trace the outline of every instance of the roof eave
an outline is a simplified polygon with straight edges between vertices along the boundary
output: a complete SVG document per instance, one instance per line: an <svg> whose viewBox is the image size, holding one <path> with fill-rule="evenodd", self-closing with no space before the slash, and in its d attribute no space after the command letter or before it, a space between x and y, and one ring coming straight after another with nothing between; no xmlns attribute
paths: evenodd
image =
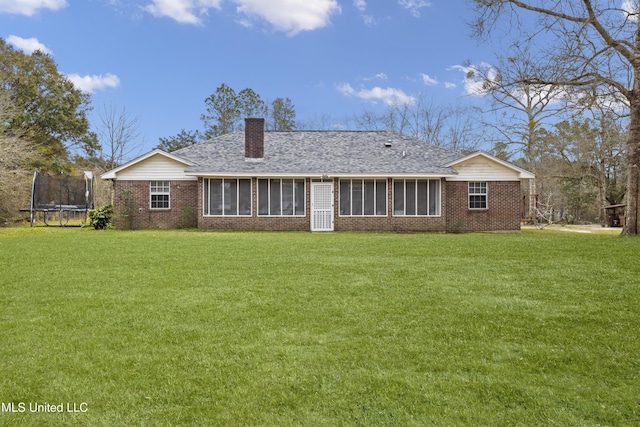
<svg viewBox="0 0 640 427"><path fill-rule="evenodd" d="M330 172L322 173L318 172L308 173L264 173L242 172L195 172L185 172L185 175L190 176L207 178L212 177L245 177L268 178L280 178L284 177L293 178L382 178L444 178L458 175L454 172L448 173L356 173L350 173Z"/></svg>

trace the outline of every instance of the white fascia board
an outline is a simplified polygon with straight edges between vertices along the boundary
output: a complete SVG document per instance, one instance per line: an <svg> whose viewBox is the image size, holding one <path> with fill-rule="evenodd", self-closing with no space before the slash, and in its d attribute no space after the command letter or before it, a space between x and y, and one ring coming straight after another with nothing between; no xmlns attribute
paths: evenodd
<svg viewBox="0 0 640 427"><path fill-rule="evenodd" d="M455 165L471 159L477 157L481 156L500 164L515 171L519 173L521 179L534 179L536 175L509 162L503 160L489 154L483 151L477 151L461 158L454 160L454 161L444 165L444 166L449 167L455 167Z"/></svg>
<svg viewBox="0 0 640 427"><path fill-rule="evenodd" d="M229 177L238 178L251 178L255 177L260 178L281 178L286 177L303 178L310 177L314 178L318 177L322 177L322 175L314 174L302 174L298 173L294 174L290 173L259 173L261 174L254 173L238 172L240 173L224 172L185 172L185 176L189 176L207 178L221 178Z"/></svg>
<svg viewBox="0 0 640 427"><path fill-rule="evenodd" d="M439 178L444 178L457 175L456 173L444 174L431 174L411 173L399 174L396 173L392 174L340 174L330 175L339 178L396 178L400 179L407 178L419 179L422 178L432 179Z"/></svg>
<svg viewBox="0 0 640 427"><path fill-rule="evenodd" d="M228 177L241 178L255 177L256 178L310 178L314 179L319 178L375 178L379 179L386 178L443 178L455 176L458 173L444 174L360 174L328 173L324 174L312 173L262 173L258 174L236 173L214 173L192 172L186 172L185 175L190 176L206 178Z"/></svg>
<svg viewBox="0 0 640 427"><path fill-rule="evenodd" d="M134 159L116 168L106 172L100 175L101 179L107 180L108 179L116 179L117 173L123 170L143 161L153 156L158 154L178 162L185 164L185 166L193 166L193 163L185 159L164 151L160 149L155 149Z"/></svg>

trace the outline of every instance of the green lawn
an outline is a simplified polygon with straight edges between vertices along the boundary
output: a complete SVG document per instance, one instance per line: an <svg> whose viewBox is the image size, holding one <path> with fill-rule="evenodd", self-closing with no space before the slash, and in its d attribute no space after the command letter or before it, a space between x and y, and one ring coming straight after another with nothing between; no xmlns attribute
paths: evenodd
<svg viewBox="0 0 640 427"><path fill-rule="evenodd" d="M330 426L482 425L499 426L632 426L640 424L640 240L609 235L530 230L517 234L222 233L187 231L96 231L91 229L11 228L0 231L0 426L59 425L111 426L115 425ZM86 411L71 413L31 412L33 406L47 404Z"/></svg>

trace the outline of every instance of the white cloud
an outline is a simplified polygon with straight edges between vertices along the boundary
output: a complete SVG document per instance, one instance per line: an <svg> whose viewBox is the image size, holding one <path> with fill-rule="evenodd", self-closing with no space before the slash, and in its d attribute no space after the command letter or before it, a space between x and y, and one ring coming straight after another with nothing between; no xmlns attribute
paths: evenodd
<svg viewBox="0 0 640 427"><path fill-rule="evenodd" d="M406 9L410 12L412 16L416 17L420 17L420 9L426 7L431 6L431 3L425 0L398 0L399 5L400 5Z"/></svg>
<svg viewBox="0 0 640 427"><path fill-rule="evenodd" d="M91 93L96 90L100 90L108 88L114 88L119 86L120 80L118 76L110 73L105 74L107 75L91 75L81 76L77 74L71 74L67 75L67 79L71 81L76 88L86 93Z"/></svg>
<svg viewBox="0 0 640 427"><path fill-rule="evenodd" d="M465 74L464 82L465 92L468 95L481 97L487 94L487 81L491 82L495 80L497 76L497 71L494 67L487 63L482 63L478 65L465 65L467 66L456 65L449 68L460 71Z"/></svg>
<svg viewBox="0 0 640 427"><path fill-rule="evenodd" d="M344 95L351 96L355 95L355 91L351 85L347 83L343 83L338 85L337 86L338 91Z"/></svg>
<svg viewBox="0 0 640 427"><path fill-rule="evenodd" d="M252 20L258 19L266 21L279 31L294 35L302 31L309 31L324 27L329 24L331 15L342 12L337 0L229 0L237 6L235 11L244 16L237 21L244 26L251 26ZM209 9L221 9L224 0L151 0L151 3L144 7L144 10L156 17L169 17L180 23L196 25L202 25L202 17L207 15Z"/></svg>
<svg viewBox="0 0 640 427"><path fill-rule="evenodd" d="M362 12L366 11L367 5L366 1L364 0L354 0L353 3L354 7L357 9L361 12Z"/></svg>
<svg viewBox="0 0 640 427"><path fill-rule="evenodd" d="M375 87L371 89L361 89L356 91L349 83L344 83L337 86L337 90L345 96L353 96L374 103L381 101L390 106L397 105L411 105L415 103L415 98L406 94L401 89Z"/></svg>
<svg viewBox="0 0 640 427"><path fill-rule="evenodd" d="M52 54L52 51L49 49L36 38L29 38L25 39L18 36L12 35L6 36L6 42L21 50L27 54L30 55L37 50L47 54Z"/></svg>
<svg viewBox="0 0 640 427"><path fill-rule="evenodd" d="M377 24L376 19L371 15L365 13L367 9L367 4L365 0L353 0L353 5L360 13L360 15L366 25L373 26Z"/></svg>
<svg viewBox="0 0 640 427"><path fill-rule="evenodd" d="M209 9L213 8L220 9L223 0L152 0L152 4L146 5L143 9L156 17L169 17L180 23L198 25L202 25L201 17L207 14Z"/></svg>
<svg viewBox="0 0 640 427"><path fill-rule="evenodd" d="M451 82L445 82L444 85L446 89L453 89L457 87L457 85L455 83Z"/></svg>
<svg viewBox="0 0 640 427"><path fill-rule="evenodd" d="M637 0L624 0L622 3L621 8L625 17L632 21L638 21L638 15L640 6Z"/></svg>
<svg viewBox="0 0 640 427"><path fill-rule="evenodd" d="M302 31L309 31L324 27L329 25L331 15L341 13L341 8L336 0L232 0L238 5L237 11L251 18L258 18L267 22L280 31L284 31L290 35L295 35Z"/></svg>
<svg viewBox="0 0 640 427"><path fill-rule="evenodd" d="M386 74L381 72L382 73L378 73L373 76L369 77L365 77L361 79L363 80L366 81L378 80L385 80L389 77Z"/></svg>
<svg viewBox="0 0 640 427"><path fill-rule="evenodd" d="M372 15L362 14L361 15L361 16L365 24L369 26L373 26L377 24L377 20Z"/></svg>
<svg viewBox="0 0 640 427"><path fill-rule="evenodd" d="M430 86L438 84L438 81L435 79L426 74L422 73L420 73L420 75L424 84Z"/></svg>
<svg viewBox="0 0 640 427"><path fill-rule="evenodd" d="M0 0L0 13L11 13L31 16L36 13L40 9L46 9L57 10L65 7L68 5L66 0Z"/></svg>

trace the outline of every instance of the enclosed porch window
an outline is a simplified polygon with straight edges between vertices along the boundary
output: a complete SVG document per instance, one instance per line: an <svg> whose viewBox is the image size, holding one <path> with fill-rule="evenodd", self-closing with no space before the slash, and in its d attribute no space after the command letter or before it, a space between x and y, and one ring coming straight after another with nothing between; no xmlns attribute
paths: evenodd
<svg viewBox="0 0 640 427"><path fill-rule="evenodd" d="M439 216L441 213L441 183L439 179L429 179L425 180L415 179L395 179L393 185L394 185L393 204L393 212L395 216Z"/></svg>
<svg viewBox="0 0 640 427"><path fill-rule="evenodd" d="M306 192L304 179L258 179L258 215L263 216L305 216L305 208Z"/></svg>
<svg viewBox="0 0 640 427"><path fill-rule="evenodd" d="M252 192L251 187L251 179L203 179L203 214L206 216L251 216L251 211Z"/></svg>
<svg viewBox="0 0 640 427"><path fill-rule="evenodd" d="M387 216L387 180L347 179L340 179L340 197L339 201L340 205L339 211L341 216Z"/></svg>

